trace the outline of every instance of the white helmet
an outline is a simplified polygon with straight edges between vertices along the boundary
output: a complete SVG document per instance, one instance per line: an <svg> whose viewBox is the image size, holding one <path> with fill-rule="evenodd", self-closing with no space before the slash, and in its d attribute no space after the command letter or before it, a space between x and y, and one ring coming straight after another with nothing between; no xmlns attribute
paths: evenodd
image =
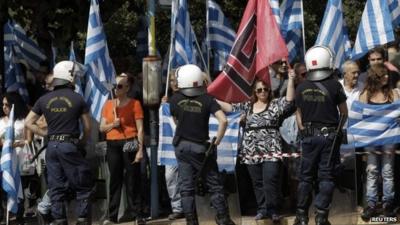
<svg viewBox="0 0 400 225"><path fill-rule="evenodd" d="M75 76L80 76L83 72L84 74L84 67L82 64L72 61L61 61L54 66L53 71L53 86L57 86L64 85L69 83L73 83Z"/></svg>
<svg viewBox="0 0 400 225"><path fill-rule="evenodd" d="M311 81L317 81L322 80L328 77L333 73L334 67L334 59L335 57L333 53L328 47L324 46L314 46L307 51L305 55L305 62L307 70L307 79Z"/></svg>
<svg viewBox="0 0 400 225"><path fill-rule="evenodd" d="M175 75L176 75L177 85L180 90L184 95L192 97L193 96L197 96L206 93L206 90L204 86L204 77L203 73L199 67L195 65L191 64L187 64L187 65L182 66L177 69Z"/></svg>

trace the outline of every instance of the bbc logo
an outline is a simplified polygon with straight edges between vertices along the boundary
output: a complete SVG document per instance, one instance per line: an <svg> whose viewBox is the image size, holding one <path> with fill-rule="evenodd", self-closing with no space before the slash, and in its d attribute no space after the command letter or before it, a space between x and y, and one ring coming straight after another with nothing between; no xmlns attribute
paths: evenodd
<svg viewBox="0 0 400 225"><path fill-rule="evenodd" d="M380 222L395 223L398 221L397 217L371 217L370 221L373 222Z"/></svg>

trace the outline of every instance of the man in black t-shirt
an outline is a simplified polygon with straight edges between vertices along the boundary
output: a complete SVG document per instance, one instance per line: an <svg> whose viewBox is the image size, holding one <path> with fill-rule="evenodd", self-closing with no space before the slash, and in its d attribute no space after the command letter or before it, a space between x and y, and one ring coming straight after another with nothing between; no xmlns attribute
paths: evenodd
<svg viewBox="0 0 400 225"><path fill-rule="evenodd" d="M311 203L311 198L314 182L317 182L319 190L315 197L315 205L317 212L315 219L317 225L330 225L328 218L329 208L331 203L335 185L334 182L333 171L337 160L328 163L335 133L339 123L339 115L346 117L347 113L346 96L341 85L336 79L332 78L334 57L329 48L322 46L315 46L309 49L305 56L305 60L307 69L307 79L297 87L295 100L297 109L296 114L296 118L302 138L302 154L299 178L297 207L295 225L308 225L308 210ZM313 177L318 173L318 178ZM334 158L337 159L337 151Z"/></svg>
<svg viewBox="0 0 400 225"><path fill-rule="evenodd" d="M172 115L176 121L177 126L173 143L178 164L180 191L183 211L188 225L198 225L194 200L195 196L194 179L200 169L205 158L206 144L209 138L209 122L210 114L214 114L219 123L216 140L214 144L218 145L223 137L227 126L227 120L223 112L215 99L207 94L204 85L204 77L202 71L195 65L188 64L177 69L176 74L177 83L179 90L170 99L170 109ZM216 152L212 157L215 159L209 165L207 174L205 175L206 183L211 194L211 203L217 212L216 221L218 225L230 225L234 224L230 218L221 180L219 176L216 160Z"/></svg>
<svg viewBox="0 0 400 225"><path fill-rule="evenodd" d="M90 118L88 108L82 96L74 92L74 86L73 82L74 78L82 69L77 63L70 61L62 61L55 66L53 72L54 76L53 85L55 90L43 96L37 101L28 115L25 124L32 132L41 136L48 136L49 141L46 152L46 164L48 172L47 179L51 202L51 213L53 220L52 224L63 225L68 225L64 201L68 200L68 195L70 188L76 192L77 205L76 210L78 219L77 220L77 225L85 225L90 224L90 198L94 184L88 161L84 157L82 149L90 132ZM40 128L35 124L41 115L44 115L47 125L47 129ZM84 135L80 140L79 118L82 120Z"/></svg>

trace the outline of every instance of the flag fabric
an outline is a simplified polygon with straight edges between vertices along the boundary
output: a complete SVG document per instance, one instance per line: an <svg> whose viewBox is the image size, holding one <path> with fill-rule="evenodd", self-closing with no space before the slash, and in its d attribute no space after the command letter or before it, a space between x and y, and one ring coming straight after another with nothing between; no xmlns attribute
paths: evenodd
<svg viewBox="0 0 400 225"><path fill-rule="evenodd" d="M7 194L7 212L17 213L18 209L18 202L23 199L22 188L19 169L18 164L18 160L16 152L13 148L14 136L14 104L11 109L10 114L5 133L5 140L3 144L1 156L2 185L2 187Z"/></svg>
<svg viewBox="0 0 400 225"><path fill-rule="evenodd" d="M40 67L42 62L46 60L46 57L42 50L37 43L33 41L30 37L28 37L24 29L18 24L13 21L8 21L4 26L4 47L12 46L14 47L15 55L19 62L23 62L33 71L40 71Z"/></svg>
<svg viewBox="0 0 400 225"><path fill-rule="evenodd" d="M196 50L193 48L196 48L196 37L190 22L190 14L189 16L187 1L185 0L179 0L178 9L176 13L176 17L174 23L175 23L173 33L174 41L174 49L172 63L172 67L176 68L183 65L190 64L198 64L196 57Z"/></svg>
<svg viewBox="0 0 400 225"><path fill-rule="evenodd" d="M400 24L400 4L398 0L388 0L389 10L391 14L392 18L393 24L394 27L398 27Z"/></svg>
<svg viewBox="0 0 400 225"><path fill-rule="evenodd" d="M91 0L90 12L89 13L88 26L86 43L85 56L85 60L84 64L91 68L91 71L97 76L101 82L106 82L110 84L115 84L115 78L116 74L111 58L110 58L104 30L101 18L98 0Z"/></svg>
<svg viewBox="0 0 400 225"><path fill-rule="evenodd" d="M368 0L366 3L358 30L357 37L353 48L352 55L352 59L354 60L358 59L367 54L369 50L377 46L383 45L389 42L394 41L394 35L392 23L392 16L389 11L388 0Z"/></svg>
<svg viewBox="0 0 400 225"><path fill-rule="evenodd" d="M74 91L82 96L84 96L83 89L82 90L82 85L81 81L82 77L78 76L76 76L74 81L75 83L75 89ZM74 49L74 43L72 40L70 46L69 60L72 61L77 62L76 57L76 55Z"/></svg>
<svg viewBox="0 0 400 225"><path fill-rule="evenodd" d="M362 103L358 101L354 101L349 112L348 124L348 128L347 128L349 140L354 139L351 144L352 144L356 147L375 146L379 146L389 144L395 144L400 143L400 126L397 119L400 117L400 101L393 102L392 104L376 105Z"/></svg>
<svg viewBox="0 0 400 225"><path fill-rule="evenodd" d="M7 91L7 92L16 91L18 92L23 99L25 103L29 103L29 94L27 90L26 84L25 77L18 61L15 56L14 46L13 45L9 45L4 47L4 58L5 78L5 87Z"/></svg>
<svg viewBox="0 0 400 225"><path fill-rule="evenodd" d="M233 113L227 115L228 122L228 126L224 137L221 141L220 145L218 145L217 156L217 160L218 166L220 171L224 171L231 172L235 170L236 158L237 154L238 142L239 127L240 113ZM159 163L162 165L168 165L173 166L178 164L175 157L174 148L172 144L172 140L175 132L176 126L170 113L169 103L163 103L160 108L159 113L160 122L159 131L158 158ZM209 123L209 133L210 137L216 136L218 127L218 123L217 119L211 115Z"/></svg>
<svg viewBox="0 0 400 225"><path fill-rule="evenodd" d="M214 52L214 70L221 71L226 63L227 58L231 50L236 37L236 34L227 18L225 16L219 5L212 0L207 0L207 23L209 48Z"/></svg>
<svg viewBox="0 0 400 225"><path fill-rule="evenodd" d="M302 39L302 20L303 20L301 0L285 0L281 6L281 32L284 39L285 39L289 54L289 61L292 62L298 55L302 55L303 44Z"/></svg>
<svg viewBox="0 0 400 225"><path fill-rule="evenodd" d="M228 102L242 102L248 100L252 93L252 85L256 77L264 80L268 83L270 83L268 70L268 66L280 59L289 57L286 45L282 37L268 1L262 0L249 0L242 18L232 50L228 58L228 62L223 71L208 88L208 92L218 99Z"/></svg>
<svg viewBox="0 0 400 225"><path fill-rule="evenodd" d="M269 0L272 11L272 12L279 27L281 26L281 12L279 4L279 0Z"/></svg>
<svg viewBox="0 0 400 225"><path fill-rule="evenodd" d="M340 68L343 62L351 57L351 44L348 35L346 24L344 17L342 2L341 0L329 0L326 8L324 17L321 26L317 40L315 44L329 47L335 54L335 60L334 64L336 68Z"/></svg>
<svg viewBox="0 0 400 225"><path fill-rule="evenodd" d="M86 73L86 84L84 97L86 102L90 107L90 111L92 115L93 118L100 122L102 109L104 104L109 98L109 92L102 82L97 78L91 70L92 69L90 67Z"/></svg>

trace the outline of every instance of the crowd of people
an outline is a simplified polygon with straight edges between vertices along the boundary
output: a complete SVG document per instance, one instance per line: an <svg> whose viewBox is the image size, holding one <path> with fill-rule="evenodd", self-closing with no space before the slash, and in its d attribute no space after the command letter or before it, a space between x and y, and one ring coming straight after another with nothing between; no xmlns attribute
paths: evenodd
<svg viewBox="0 0 400 225"><path fill-rule="evenodd" d="M344 62L338 71L333 67L334 55L328 47L315 46L307 51L304 63L295 63L292 70L286 59L279 60L270 66L270 84L258 78L254 81L251 98L248 102L238 103L223 102L207 94L206 87L209 79L196 65L184 65L170 73L168 96L162 97L161 103L169 103L172 116L177 126L173 142L178 165L165 167L165 180L171 208L170 220L185 218L188 225L199 224L195 205L196 177L206 156L205 152L211 146L218 146L224 135L227 124L225 113L236 112L241 114L240 122L243 132L238 148L237 163L245 165L250 178L256 201L255 220L269 219L278 224L282 218L282 196L284 168L283 154L291 148L300 153L300 160L294 159L300 165L295 176L298 181L295 225L307 225L309 221L309 208L315 190L316 225L330 225L328 218L335 187L335 169L340 162L339 148L332 154L331 150L338 130L342 129L340 119L345 120L354 101L375 105L391 104L399 99L400 73L397 67L388 61L391 54L398 54L398 45L374 48L367 54L368 65L349 60ZM74 80L81 67L72 61L63 61L55 65L52 74L38 78L37 82L43 84L43 94L27 104L15 90L10 90L2 96L2 115L0 119L0 136L3 144L7 124L12 106L14 106L14 148L20 160L21 181L25 200L20 202L16 220L20 224L24 224L24 218L38 214L48 223L64 225L68 223L65 201L75 198L77 202L76 212L77 224L82 225L91 224L91 196L95 189L93 173L85 156L84 146L87 142L91 128L89 109L82 96L74 92ZM112 98L104 104L99 129L104 136L107 144L106 160L109 171L108 201L105 224L116 224L123 221L119 216L122 191L125 191L127 207L125 211L124 220L131 221L135 219L138 224L146 224L146 201L143 195L149 194L143 187L143 162L146 158L146 108L142 106L142 94L137 80L129 72L117 75ZM383 214L388 217L396 217L396 195L395 153L398 143L379 146L368 146L363 149L366 155L365 205L360 217L366 221L379 214L379 207L383 208ZM216 212L215 222L220 225L235 224L230 215L214 152L204 179L211 197L211 204ZM43 176L48 188L49 208L48 213L40 209L36 211L36 203L42 193L39 177L35 167L26 162L25 154L31 154L32 143L40 137L45 137L47 170ZM209 119L211 114L215 116L219 124L215 142L209 143ZM296 131L283 133L279 129L289 120L297 126ZM380 176L382 180L382 199L379 194ZM5 200L5 193L1 193L2 199ZM360 68L366 68L362 74Z"/></svg>

